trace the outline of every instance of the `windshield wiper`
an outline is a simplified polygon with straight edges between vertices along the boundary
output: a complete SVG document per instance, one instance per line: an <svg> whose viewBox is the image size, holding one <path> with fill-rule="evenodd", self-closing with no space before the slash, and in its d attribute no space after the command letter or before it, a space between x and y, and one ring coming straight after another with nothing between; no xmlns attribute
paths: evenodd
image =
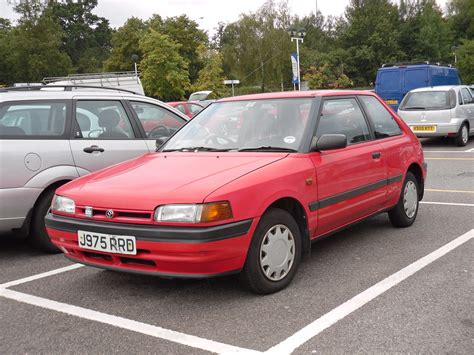
<svg viewBox="0 0 474 355"><path fill-rule="evenodd" d="M224 152L232 150L235 150L235 148L216 148L210 147L199 146L195 147L185 147L174 149L166 149L161 152L172 152L177 151L186 152L190 151L194 152L201 151L220 152Z"/></svg>
<svg viewBox="0 0 474 355"><path fill-rule="evenodd" d="M283 147L271 146L260 146L258 147L250 147L242 148L238 150L239 152L250 151L268 151L287 152L297 152L297 150L295 149Z"/></svg>
<svg viewBox="0 0 474 355"><path fill-rule="evenodd" d="M407 110L423 110L427 109L424 107L420 107L415 106L411 107L405 107L402 109Z"/></svg>

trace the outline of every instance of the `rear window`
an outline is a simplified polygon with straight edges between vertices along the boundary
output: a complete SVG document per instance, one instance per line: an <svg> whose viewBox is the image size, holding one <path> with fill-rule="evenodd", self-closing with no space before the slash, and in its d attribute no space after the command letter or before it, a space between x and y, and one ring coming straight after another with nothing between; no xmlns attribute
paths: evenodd
<svg viewBox="0 0 474 355"><path fill-rule="evenodd" d="M0 111L0 138L8 137L21 139L36 138L57 138L65 135L66 117L66 102L53 102L43 101L41 102L35 102L7 103L1 106Z"/></svg>
<svg viewBox="0 0 474 355"><path fill-rule="evenodd" d="M450 92L446 91L420 91L418 92L411 92L406 95L401 104L400 107L401 110L439 110L448 109L452 108L452 100L450 97Z"/></svg>
<svg viewBox="0 0 474 355"><path fill-rule="evenodd" d="M385 91L400 91L400 71L396 70L398 71L394 71L380 72L380 77L379 81L380 85L380 90Z"/></svg>

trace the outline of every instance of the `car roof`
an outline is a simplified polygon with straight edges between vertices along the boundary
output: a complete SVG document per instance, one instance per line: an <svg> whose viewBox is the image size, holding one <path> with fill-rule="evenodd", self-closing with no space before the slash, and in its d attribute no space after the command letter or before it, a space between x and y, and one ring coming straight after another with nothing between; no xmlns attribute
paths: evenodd
<svg viewBox="0 0 474 355"><path fill-rule="evenodd" d="M268 93L255 94L238 96L230 97L218 100L217 102L241 101L250 100L273 99L298 98L306 98L319 97L334 96L357 95L365 95L376 96L373 92L366 90L312 90L308 91L291 91Z"/></svg>
<svg viewBox="0 0 474 355"><path fill-rule="evenodd" d="M9 100L22 100L27 99L31 100L47 98L50 99L70 99L74 97L86 96L109 97L124 97L143 98L146 97L138 94L136 95L125 92L109 90L87 90L67 91L50 88L46 89L36 90L29 91L13 90L0 91L0 101Z"/></svg>
<svg viewBox="0 0 474 355"><path fill-rule="evenodd" d="M458 88L465 87L464 85L443 85L445 86L441 86L425 87L419 88L411 90L410 92L417 92L436 91L449 91L449 90Z"/></svg>

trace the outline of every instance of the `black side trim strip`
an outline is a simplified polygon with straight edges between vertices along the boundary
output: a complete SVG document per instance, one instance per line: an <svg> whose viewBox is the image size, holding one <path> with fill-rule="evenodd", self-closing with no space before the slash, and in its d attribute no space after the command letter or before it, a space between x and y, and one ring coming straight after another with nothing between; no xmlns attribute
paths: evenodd
<svg viewBox="0 0 474 355"><path fill-rule="evenodd" d="M249 230L252 223L252 219L245 220L216 226L206 227L180 227L158 226L151 226L128 224L104 222L71 218L55 215L49 213L45 218L45 223L46 227L54 229L73 233L77 233L78 230L82 230L115 235L130 235L135 236L137 240L160 242L199 243L216 241L236 237L246 234Z"/></svg>
<svg viewBox="0 0 474 355"><path fill-rule="evenodd" d="M143 275L148 275L170 279L178 278L183 279L205 279L226 276L236 274L240 272L240 269L236 270L233 270L221 273L213 274L182 274L166 273L151 271L131 270L133 269L122 268L106 265L98 264L91 262L87 262L82 260L76 259L68 255L64 254L65 258L69 260L76 263L80 263L87 266L119 272L123 273L127 273Z"/></svg>
<svg viewBox="0 0 474 355"><path fill-rule="evenodd" d="M400 174L386 179L380 180L370 184L351 190L317 201L312 202L308 205L311 212L331 205L363 194L380 188L394 183L402 181L403 175Z"/></svg>

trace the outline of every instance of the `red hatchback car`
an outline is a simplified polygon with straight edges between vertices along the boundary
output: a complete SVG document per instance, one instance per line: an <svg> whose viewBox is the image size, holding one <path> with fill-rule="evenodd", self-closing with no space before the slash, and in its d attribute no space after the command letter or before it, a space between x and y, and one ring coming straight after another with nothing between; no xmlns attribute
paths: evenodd
<svg viewBox="0 0 474 355"><path fill-rule="evenodd" d="M239 272L241 281L254 292L264 294L275 292L287 286L295 275L302 255L310 250L311 242L373 215L387 211L391 222L395 227L408 227L416 220L419 202L423 196L426 166L421 145L408 126L373 93L361 91L308 91L252 95L223 99L213 104L171 137L156 153L143 156L82 177L59 188L46 219L47 230L53 242L73 261L101 268L171 277L207 277Z"/></svg>

